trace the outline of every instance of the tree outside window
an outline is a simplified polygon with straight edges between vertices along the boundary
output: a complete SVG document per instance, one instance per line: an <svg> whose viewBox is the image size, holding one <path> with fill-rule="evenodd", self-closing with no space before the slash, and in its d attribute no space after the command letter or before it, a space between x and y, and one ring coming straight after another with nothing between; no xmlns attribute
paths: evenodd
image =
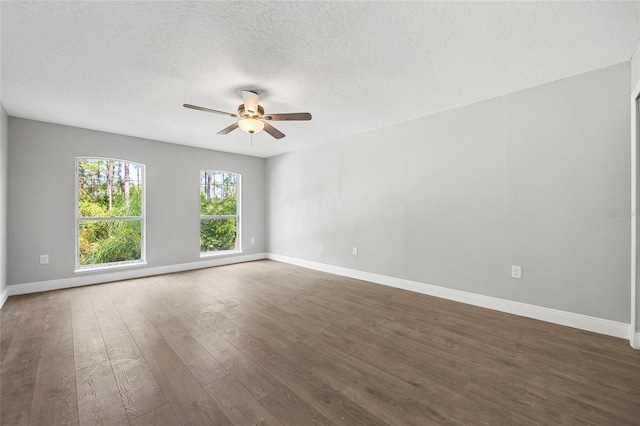
<svg viewBox="0 0 640 426"><path fill-rule="evenodd" d="M201 216L200 227L200 249L202 255L218 253L228 251L239 251L239 197L240 175L232 172L210 170L200 171L200 212Z"/></svg>
<svg viewBox="0 0 640 426"><path fill-rule="evenodd" d="M77 200L76 221L77 243L76 270L101 266L113 266L132 263L144 262L144 165L124 160L97 158L77 158L76 165L77 187Z"/></svg>

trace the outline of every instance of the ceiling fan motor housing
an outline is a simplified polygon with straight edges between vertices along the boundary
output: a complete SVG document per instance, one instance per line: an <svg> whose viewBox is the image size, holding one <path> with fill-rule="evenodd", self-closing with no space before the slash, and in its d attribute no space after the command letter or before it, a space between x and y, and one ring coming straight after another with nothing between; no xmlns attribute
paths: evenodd
<svg viewBox="0 0 640 426"><path fill-rule="evenodd" d="M248 118L249 117L261 117L264 113L264 108L258 104L257 111L258 109L257 114L252 114L248 113L245 109L244 104L240 104L238 108L238 114L239 116Z"/></svg>

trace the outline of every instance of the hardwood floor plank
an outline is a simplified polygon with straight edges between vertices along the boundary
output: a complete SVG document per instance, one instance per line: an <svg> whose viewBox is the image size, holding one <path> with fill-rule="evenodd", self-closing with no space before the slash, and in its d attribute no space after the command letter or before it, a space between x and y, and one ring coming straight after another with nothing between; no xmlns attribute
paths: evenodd
<svg viewBox="0 0 640 426"><path fill-rule="evenodd" d="M154 324L156 329L163 339L169 338L176 335L180 336L188 333L175 319L170 318L165 321L158 323Z"/></svg>
<svg viewBox="0 0 640 426"><path fill-rule="evenodd" d="M350 358L335 348L328 348L320 354L327 357L328 361L317 363L311 370L313 380L320 381L333 388L352 401L383 421L392 424L416 425L429 424L457 424L456 420L448 416L447 412L442 407L428 401L422 402L413 398L418 393L411 386L364 363ZM306 352L307 356L318 351L318 345L301 342L295 344L297 350Z"/></svg>
<svg viewBox="0 0 640 426"><path fill-rule="evenodd" d="M16 335L19 328L18 326L20 319L19 315L13 315L9 309L0 311L0 366L6 357L6 355L13 339Z"/></svg>
<svg viewBox="0 0 640 426"><path fill-rule="evenodd" d="M259 310L245 315L230 321L234 324L241 328L245 328L250 332L255 328L258 335L262 336L266 334L269 336L269 343L271 344L271 338L274 334L285 338L284 345L286 346L293 342L299 341L309 336L309 332L294 324L287 323L263 314ZM269 330L267 333L265 330Z"/></svg>
<svg viewBox="0 0 640 426"><path fill-rule="evenodd" d="M301 315L297 313L291 313L297 309L292 306L285 310L278 306L272 306L262 310L261 312L278 319L289 324L294 324L298 325L306 330L311 334L318 333L333 323L326 321L323 319L317 319L313 317L308 317L305 315ZM306 313L309 309L300 309L300 313Z"/></svg>
<svg viewBox="0 0 640 426"><path fill-rule="evenodd" d="M253 361L220 336L208 328L191 334L215 359L255 396L259 399L271 393L280 387L280 383L267 372Z"/></svg>
<svg viewBox="0 0 640 426"><path fill-rule="evenodd" d="M143 350L143 354L157 378L171 406L180 420L185 425L231 425L230 421L222 411L209 397L202 387L168 345L161 345Z"/></svg>
<svg viewBox="0 0 640 426"><path fill-rule="evenodd" d="M30 412L29 425L78 425L78 403L76 391L75 374L73 355L72 351L58 353L51 356L40 358L37 377L34 388L33 401Z"/></svg>
<svg viewBox="0 0 640 426"><path fill-rule="evenodd" d="M0 395L0 425L25 426L29 424L29 416L33 398L33 394L35 383L16 389L3 389L4 392Z"/></svg>
<svg viewBox="0 0 640 426"><path fill-rule="evenodd" d="M151 370L131 337L126 336L105 341L107 347L110 363L113 370L118 389L128 417L132 418L165 404L167 400Z"/></svg>
<svg viewBox="0 0 640 426"><path fill-rule="evenodd" d="M78 399L79 421L79 425L126 425L128 420L124 406L115 380L113 371L109 362L100 363L82 369L76 370L76 378Z"/></svg>
<svg viewBox="0 0 640 426"><path fill-rule="evenodd" d="M629 349L627 341L299 267L265 260L84 287L10 297L0 312L0 424L106 424L157 425L258 424L423 425L428 424L519 425L637 425L640 414L640 352Z"/></svg>
<svg viewBox="0 0 640 426"><path fill-rule="evenodd" d="M264 357L273 352L266 342L259 338L252 336L244 330L238 327L219 314L212 314L205 320L214 331L230 343L248 357L255 361Z"/></svg>
<svg viewBox="0 0 640 426"><path fill-rule="evenodd" d="M162 406L141 415L130 421L130 426L177 426L181 424L176 415L169 404L166 404Z"/></svg>
<svg viewBox="0 0 640 426"><path fill-rule="evenodd" d="M45 315L43 330L43 338L41 356L48 356L63 351L73 350L73 337L72 328L71 313L70 308L61 310L54 312L49 312Z"/></svg>
<svg viewBox="0 0 640 426"><path fill-rule="evenodd" d="M315 377L306 369L302 371L296 368L297 367L276 352L258 361L259 364L286 386L333 423L353 425L383 425L386 424L373 415Z"/></svg>
<svg viewBox="0 0 640 426"><path fill-rule="evenodd" d="M144 297L134 294L133 299L135 301L136 305L144 314L151 323L156 327L160 324L171 320L171 316L160 306L152 295L148 297Z"/></svg>
<svg viewBox="0 0 640 426"><path fill-rule="evenodd" d="M115 282L110 285L107 289L113 303L119 311L131 309L137 309L137 305L129 293L128 288L131 283Z"/></svg>
<svg viewBox="0 0 640 426"><path fill-rule="evenodd" d="M0 377L0 381L2 388L2 394L13 389L19 389L35 383L39 361L39 357L35 355L31 356L24 356L18 355L12 358L6 357L2 363L2 372Z"/></svg>
<svg viewBox="0 0 640 426"><path fill-rule="evenodd" d="M492 342L493 336L489 335L482 343L475 344L472 337L459 336L453 329L442 342L429 338L429 345L420 344L426 339L414 334L405 338L407 331L413 333L421 329L418 325L408 328L400 327L394 323L386 323L364 330L361 326L329 327L323 333L342 332L342 337L334 333L329 338L334 344L341 340L344 350L392 374L396 374L407 382L434 388L441 387L439 394L446 395L451 381L455 382L460 374L464 374L464 391L448 396L447 400L461 399L455 409L462 412L476 412L476 418L482 418L482 413L488 411L487 416L493 418L500 413L499 407L506 403L525 404L518 414L524 418L534 419L542 416L549 418L561 417L563 411L562 394L572 384L565 384L562 391L555 395L547 388L545 375L555 374L554 364L558 364L557 355L544 361L545 370L539 369L536 363L528 361L529 356L537 351L516 352L512 350L506 350L502 358L498 358L502 343L497 341L491 346L496 348L495 353L490 353L483 346ZM624 409L625 395L609 402L606 394L601 398L612 414ZM528 368L536 374L525 381L519 380L516 371ZM505 395L493 395L483 390L491 386L505 390ZM592 373L582 385L583 389L597 379L597 374ZM472 403L481 409L464 409L465 403ZM474 379L479 371L483 373L481 382ZM427 374L417 374L413 364ZM440 332L424 328L432 336ZM442 360L455 363L451 365L442 364ZM562 370L573 369L568 364ZM472 362L472 369L464 365ZM464 393L472 395L461 398ZM505 381L506 376L513 377Z"/></svg>
<svg viewBox="0 0 640 426"><path fill-rule="evenodd" d="M218 405L234 425L282 425L265 406L260 403L243 385L230 375L227 375L203 387L213 401Z"/></svg>
<svg viewBox="0 0 640 426"><path fill-rule="evenodd" d="M11 389L19 389L27 385L35 383L37 370L44 340L43 331L43 325L38 315L31 310L26 310L17 314L12 318L18 322L9 323L16 326L16 331L2 330L12 338L3 339L4 344L9 346L4 350L4 356L1 360L1 368L0 381L3 391ZM19 297L17 305L22 305L33 299L36 304L39 298L33 297Z"/></svg>
<svg viewBox="0 0 640 426"><path fill-rule="evenodd" d="M250 316L244 315L236 319L232 320L232 323L241 329L246 328L248 333L259 336L261 340L268 342L268 346L274 353L280 348L287 348L290 344L302 339L277 326L267 318L263 316L253 315Z"/></svg>
<svg viewBox="0 0 640 426"><path fill-rule="evenodd" d="M96 316L104 341L118 337L129 335L129 331L120 314L115 305L110 304L96 307Z"/></svg>
<svg viewBox="0 0 640 426"><path fill-rule="evenodd" d="M201 385L205 385L226 375L227 372L218 361L214 358L190 335L172 335L165 340Z"/></svg>
<svg viewBox="0 0 640 426"><path fill-rule="evenodd" d="M342 335L330 332L331 326L320 335L313 337L330 343L336 348L345 353L411 385L416 390L404 391L418 401L428 401L436 404L464 423L480 423L489 424L495 421L509 421L500 417L500 408L505 399L512 395L521 395L520 389L512 387L508 384L501 384L509 396L502 395L499 401L484 398L484 387L490 386L494 383L485 379L484 386L475 386L472 373L459 366L439 362L439 359L430 357L428 352L416 350L412 345L403 345L403 342L394 341L386 342L369 333L360 335L354 328L349 327L349 333ZM500 370L492 370L493 376L501 374ZM455 388L450 387L450 383L461 383ZM486 411L490 412L488 420L484 416ZM412 353L415 357L411 358Z"/></svg>
<svg viewBox="0 0 640 426"><path fill-rule="evenodd" d="M144 349L164 343L164 340L160 334L153 325L139 309L135 306L121 309L120 314L129 330L139 349Z"/></svg>
<svg viewBox="0 0 640 426"><path fill-rule="evenodd" d="M197 331L208 326L198 318L190 313L188 309L183 308L179 303L184 303L181 298L177 300L173 299L172 298L171 303L165 300L159 301L160 304L171 317L171 319L182 327L185 331L190 332Z"/></svg>
<svg viewBox="0 0 640 426"><path fill-rule="evenodd" d="M285 425L331 425L332 423L327 419L288 389L286 388L281 388L277 390L261 399L262 403Z"/></svg>
<svg viewBox="0 0 640 426"><path fill-rule="evenodd" d="M72 328L74 351L75 368L79 369L98 364L108 361L107 353L97 320L94 315L87 314L77 318L75 316L72 321Z"/></svg>

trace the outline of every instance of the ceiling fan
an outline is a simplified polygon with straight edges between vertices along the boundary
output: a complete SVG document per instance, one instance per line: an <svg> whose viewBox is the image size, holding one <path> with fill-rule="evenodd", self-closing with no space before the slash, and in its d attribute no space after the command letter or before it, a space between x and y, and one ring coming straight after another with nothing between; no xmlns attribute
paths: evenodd
<svg viewBox="0 0 640 426"><path fill-rule="evenodd" d="M265 114L263 107L258 104L259 98L257 93L252 91L242 90L243 103L238 106L237 114L220 111L189 104L183 104L183 107L233 117L239 120L216 134L221 135L226 135L238 128L250 134L258 133L263 130L278 140L286 136L281 132L266 121L307 121L312 119L311 113L291 113Z"/></svg>

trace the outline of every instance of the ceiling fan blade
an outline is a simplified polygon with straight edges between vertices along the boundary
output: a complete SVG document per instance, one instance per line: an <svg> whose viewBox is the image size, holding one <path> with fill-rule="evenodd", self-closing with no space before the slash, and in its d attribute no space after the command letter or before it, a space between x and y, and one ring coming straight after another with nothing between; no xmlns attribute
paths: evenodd
<svg viewBox="0 0 640 426"><path fill-rule="evenodd" d="M242 93L244 106L244 110L250 115L256 115L258 112L258 101L259 99L258 94L252 91L247 91L243 90Z"/></svg>
<svg viewBox="0 0 640 426"><path fill-rule="evenodd" d="M271 124L265 122L264 125L264 131L265 131L269 134L276 139L280 139L286 136L284 134L274 127L270 125Z"/></svg>
<svg viewBox="0 0 640 426"><path fill-rule="evenodd" d="M219 135L224 135L228 134L239 127L238 122L236 122L231 125L225 128L217 133Z"/></svg>
<svg viewBox="0 0 640 426"><path fill-rule="evenodd" d="M238 115L236 114L220 111L207 108L189 104L183 104L183 107L201 111L230 116L238 119Z"/></svg>
<svg viewBox="0 0 640 426"><path fill-rule="evenodd" d="M264 120L279 121L307 121L312 119L311 113L283 113L281 114L270 114L260 117Z"/></svg>

